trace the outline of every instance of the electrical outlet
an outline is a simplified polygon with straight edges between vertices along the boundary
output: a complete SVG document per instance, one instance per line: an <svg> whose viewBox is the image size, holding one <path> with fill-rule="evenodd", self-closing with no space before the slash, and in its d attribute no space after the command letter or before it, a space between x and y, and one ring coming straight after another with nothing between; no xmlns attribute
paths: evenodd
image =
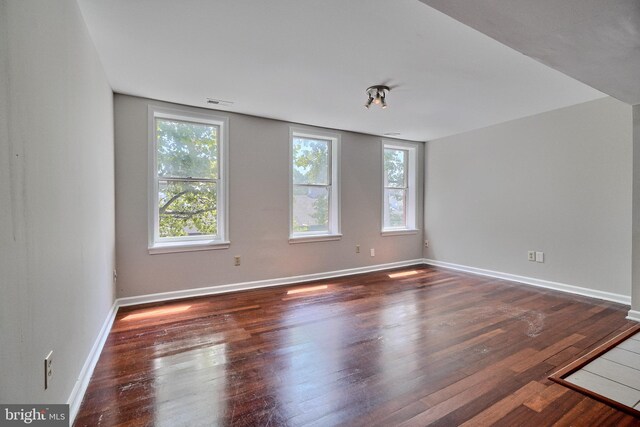
<svg viewBox="0 0 640 427"><path fill-rule="evenodd" d="M373 257L375 256L375 250L376 249L372 248L370 250L370 256Z"/></svg>
<svg viewBox="0 0 640 427"><path fill-rule="evenodd" d="M535 251L528 251L528 261L536 261L536 256Z"/></svg>
<svg viewBox="0 0 640 427"><path fill-rule="evenodd" d="M239 256L235 256L234 259L234 266L240 266L241 262L241 257Z"/></svg>
<svg viewBox="0 0 640 427"><path fill-rule="evenodd" d="M356 253L360 253L360 245L356 245Z"/></svg>
<svg viewBox="0 0 640 427"><path fill-rule="evenodd" d="M52 379L53 370L52 369L52 351L50 351L44 360L44 390L48 389Z"/></svg>
<svg viewBox="0 0 640 427"><path fill-rule="evenodd" d="M428 248L429 248L429 240L425 240L425 247Z"/></svg>
<svg viewBox="0 0 640 427"><path fill-rule="evenodd" d="M535 261L539 263L543 263L544 261L544 252L536 252L535 255Z"/></svg>

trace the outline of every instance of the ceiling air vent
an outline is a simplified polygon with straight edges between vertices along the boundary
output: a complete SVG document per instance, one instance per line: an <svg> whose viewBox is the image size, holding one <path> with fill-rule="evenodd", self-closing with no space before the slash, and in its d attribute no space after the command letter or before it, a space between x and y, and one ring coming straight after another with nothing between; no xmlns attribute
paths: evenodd
<svg viewBox="0 0 640 427"><path fill-rule="evenodd" d="M233 106L234 102L233 101L229 101L211 98L207 98L207 104L217 106L222 106L229 107Z"/></svg>

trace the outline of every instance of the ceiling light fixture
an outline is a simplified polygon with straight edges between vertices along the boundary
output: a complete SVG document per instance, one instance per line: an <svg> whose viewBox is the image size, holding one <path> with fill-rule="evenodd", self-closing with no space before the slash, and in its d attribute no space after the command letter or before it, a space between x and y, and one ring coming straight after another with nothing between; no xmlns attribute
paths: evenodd
<svg viewBox="0 0 640 427"><path fill-rule="evenodd" d="M390 91L390 87L383 85L376 85L369 87L366 91L368 98L367 102L365 103L365 107L368 108L373 104L380 105L383 109L387 108L386 97L386 92Z"/></svg>

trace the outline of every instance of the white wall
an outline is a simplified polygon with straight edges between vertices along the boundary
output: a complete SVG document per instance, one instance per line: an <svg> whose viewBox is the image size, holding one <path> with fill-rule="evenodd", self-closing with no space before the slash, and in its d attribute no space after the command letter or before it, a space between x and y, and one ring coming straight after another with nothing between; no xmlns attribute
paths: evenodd
<svg viewBox="0 0 640 427"><path fill-rule="evenodd" d="M231 249L149 255L147 248L147 159L147 105L171 105L164 103L123 95L115 95L116 170L116 222L117 236L118 296L123 297L331 271L391 262L422 258L422 233L405 236L381 236L381 138L342 131L341 187L342 199L342 240L336 241L293 244L288 243L288 165L289 123L239 114L215 112L229 118L230 228ZM422 217L422 186L419 187L418 218ZM242 256L242 266L234 267L233 258L236 254ZM416 143L419 148L418 156L423 156L423 143ZM376 248L376 257L370 257L369 248ZM356 244L361 244L361 254L354 253Z"/></svg>
<svg viewBox="0 0 640 427"><path fill-rule="evenodd" d="M75 1L0 0L0 299L0 403L66 403L114 299L112 276L114 257L113 96ZM50 349L54 351L54 378L48 391L43 390L43 359Z"/></svg>
<svg viewBox="0 0 640 427"><path fill-rule="evenodd" d="M637 312L640 311L640 104L633 106L633 224L632 228L633 244L633 257L632 262L633 268L632 291L632 310ZM639 317L637 313L633 313L635 319Z"/></svg>
<svg viewBox="0 0 640 427"><path fill-rule="evenodd" d="M426 233L431 245L425 252L425 258L551 281L629 296L631 289L632 108L612 98L597 100L454 136L428 142L426 150ZM527 262L527 250L544 251L545 263Z"/></svg>

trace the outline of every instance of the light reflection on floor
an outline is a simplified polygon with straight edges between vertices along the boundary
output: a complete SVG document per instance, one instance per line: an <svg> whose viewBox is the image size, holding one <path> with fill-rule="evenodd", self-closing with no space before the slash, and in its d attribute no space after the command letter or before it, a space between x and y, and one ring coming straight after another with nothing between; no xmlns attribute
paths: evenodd
<svg viewBox="0 0 640 427"><path fill-rule="evenodd" d="M195 349L153 359L155 396L155 418L154 425L159 426L168 425L174 425L176 419L180 419L180 413L184 414L183 418L194 422L198 419L203 420L214 420L219 418L226 410L228 386L227 347L226 342L208 347ZM198 377L198 382L192 379Z"/></svg>
<svg viewBox="0 0 640 427"><path fill-rule="evenodd" d="M415 270L411 270L409 271L405 271L401 272L393 273L388 274L388 277L391 278L396 278L407 277L415 275L416 275L419 273Z"/></svg>
<svg viewBox="0 0 640 427"><path fill-rule="evenodd" d="M324 290L328 288L328 285L318 285L316 286L309 286L301 288L292 289L287 291L287 295L297 294L302 293L312 292L320 290Z"/></svg>
<svg viewBox="0 0 640 427"><path fill-rule="evenodd" d="M190 309L192 305L177 305L179 306L163 307L141 311L130 314L120 320L125 321L140 320L150 318L170 315L184 312Z"/></svg>

